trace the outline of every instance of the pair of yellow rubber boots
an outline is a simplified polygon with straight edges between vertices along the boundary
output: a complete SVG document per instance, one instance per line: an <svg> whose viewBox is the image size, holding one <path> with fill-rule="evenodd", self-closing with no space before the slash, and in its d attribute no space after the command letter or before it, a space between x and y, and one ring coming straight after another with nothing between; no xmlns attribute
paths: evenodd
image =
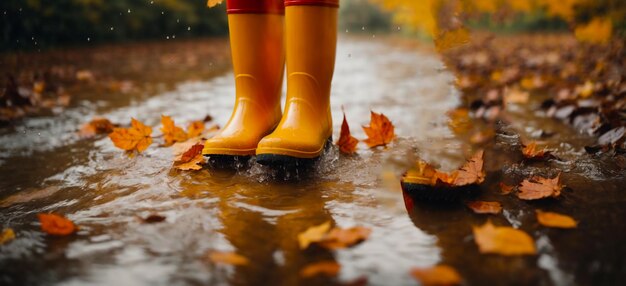
<svg viewBox="0 0 626 286"><path fill-rule="evenodd" d="M236 88L236 102L230 120L216 136L206 141L203 154L208 157L223 157L257 156L257 162L266 165L288 164L302 160L310 160L319 157L332 136L332 123L330 107L330 88L334 69L337 35L337 9L333 7L317 6L291 6L286 8L285 15L277 14L228 14L231 49ZM287 94L284 115L281 111L281 100L285 59L285 53L287 65Z"/></svg>

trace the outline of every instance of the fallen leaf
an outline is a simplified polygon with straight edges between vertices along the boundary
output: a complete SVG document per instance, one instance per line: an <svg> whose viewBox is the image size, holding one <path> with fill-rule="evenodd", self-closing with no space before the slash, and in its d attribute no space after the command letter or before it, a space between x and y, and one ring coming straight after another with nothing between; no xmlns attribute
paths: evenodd
<svg viewBox="0 0 626 286"><path fill-rule="evenodd" d="M437 51L442 52L466 44L470 42L470 34L468 30L463 27L452 30L446 30L439 32L434 40Z"/></svg>
<svg viewBox="0 0 626 286"><path fill-rule="evenodd" d="M432 285L459 285L461 282L461 278L457 271L453 268L449 266L445 265L437 265L432 267L426 268L415 268L411 269L410 273L413 278L417 280L423 285L427 286Z"/></svg>
<svg viewBox="0 0 626 286"><path fill-rule="evenodd" d="M471 210L478 214L497 214L501 212L502 211L502 207L500 203L499 202L479 201L471 201L466 204Z"/></svg>
<svg viewBox="0 0 626 286"><path fill-rule="evenodd" d="M76 228L73 222L60 215L49 213L51 214L40 213L38 216L41 226L42 231L46 232L47 234L59 236L64 236L69 235L75 232Z"/></svg>
<svg viewBox="0 0 626 286"><path fill-rule="evenodd" d="M483 169L484 161L483 163L484 150L480 150L470 157L461 168L451 173L441 172L426 162L418 160L416 166L405 173L402 180L406 182L434 186L458 187L475 184L479 184L483 182L486 175Z"/></svg>
<svg viewBox="0 0 626 286"><path fill-rule="evenodd" d="M551 155L551 151L546 150L546 148L540 149L537 146L537 142L533 141L524 146L522 150L522 152L523 156L527 159L543 159L552 157Z"/></svg>
<svg viewBox="0 0 626 286"><path fill-rule="evenodd" d="M214 7L219 4L221 4L223 0L208 0L207 5L210 8Z"/></svg>
<svg viewBox="0 0 626 286"><path fill-rule="evenodd" d="M479 227L475 226L473 228L474 239L479 249L480 253L489 253L505 255L532 255L536 253L536 250L533 239L525 232L509 227L496 227L488 220L484 225Z"/></svg>
<svg viewBox="0 0 626 286"><path fill-rule="evenodd" d="M174 162L174 167L180 170L186 171L189 170L198 170L202 169L202 165L204 165L205 161L202 152L204 145L202 144L195 144L182 154L178 160Z"/></svg>
<svg viewBox="0 0 626 286"><path fill-rule="evenodd" d="M324 275L330 277L338 276L337 275L341 269L341 265L334 261L323 261L319 262L313 263L304 267L300 272L300 276L304 278L309 278L314 277L320 275Z"/></svg>
<svg viewBox="0 0 626 286"><path fill-rule="evenodd" d="M201 135L204 131L205 129L205 125L203 121L194 121L190 123L187 129L187 134L189 138L197 137Z"/></svg>
<svg viewBox="0 0 626 286"><path fill-rule="evenodd" d="M561 172L554 178L545 178L537 176L534 176L529 179L525 179L519 186L518 198L525 200L533 200L551 197L555 198L559 196L563 187L560 181Z"/></svg>
<svg viewBox="0 0 626 286"><path fill-rule="evenodd" d="M157 223L162 222L166 220L166 217L158 214L151 214L144 218L141 218L142 222L147 223Z"/></svg>
<svg viewBox="0 0 626 286"><path fill-rule="evenodd" d="M483 169L484 164L483 159L484 151L480 150L473 155L459 170L455 172L455 177L452 185L461 186L473 184L479 184L483 182L486 175Z"/></svg>
<svg viewBox="0 0 626 286"><path fill-rule="evenodd" d="M80 81L94 81L95 79L95 78L93 74L90 70L80 70L76 72L76 79Z"/></svg>
<svg viewBox="0 0 626 286"><path fill-rule="evenodd" d="M181 128L175 125L175 124L171 117L162 115L161 120L162 125L161 130L163 133L165 142L165 146L170 146L177 142L183 142L187 140L188 136L186 132Z"/></svg>
<svg viewBox="0 0 626 286"><path fill-rule="evenodd" d="M349 127L346 118L345 114L344 112L343 120L341 128L340 136L336 144L341 152L347 154L352 154L356 152L356 148L358 143L357 139L351 135Z"/></svg>
<svg viewBox="0 0 626 286"><path fill-rule="evenodd" d="M371 229L364 227L358 227L354 227L345 229L339 228L334 228L323 237L318 243L321 247L332 250L346 248L357 244L367 239L371 233Z"/></svg>
<svg viewBox="0 0 626 286"><path fill-rule="evenodd" d="M368 137L364 142L371 148L378 146L385 146L392 141L395 137L394 126L384 114L371 111L371 116L370 125L362 127Z"/></svg>
<svg viewBox="0 0 626 286"><path fill-rule="evenodd" d="M456 134L463 134L468 132L472 128L472 124L471 119L469 115L469 110L465 108L459 108L446 112L449 118L448 125L451 130Z"/></svg>
<svg viewBox="0 0 626 286"><path fill-rule="evenodd" d="M502 182L499 183L500 191L501 191L500 193L504 195L511 193L514 189L514 186L510 186Z"/></svg>
<svg viewBox="0 0 626 286"><path fill-rule="evenodd" d="M506 89L504 93L504 101L508 104L524 104L528 102L530 95L530 93L516 88L512 88L510 89Z"/></svg>
<svg viewBox="0 0 626 286"><path fill-rule="evenodd" d="M331 228L331 223L332 222L328 221L320 225L311 227L306 230L298 235L298 239L299 245L301 249L305 249L312 243L316 242L321 241Z"/></svg>
<svg viewBox="0 0 626 286"><path fill-rule="evenodd" d="M113 141L114 145L119 148L124 150L129 151L137 150L138 152L142 152L146 150L148 146L152 144L152 139L151 135L152 131L151 127L145 126L143 123L133 118L131 120L131 128L114 128L113 132L109 134L109 138Z"/></svg>
<svg viewBox="0 0 626 286"><path fill-rule="evenodd" d="M115 125L111 123L112 122L105 118L94 118L89 122L85 124L81 127L79 131L79 135L84 138L90 138L100 134L108 134L114 131Z"/></svg>
<svg viewBox="0 0 626 286"><path fill-rule="evenodd" d="M579 41L592 43L599 44L604 44L608 43L612 36L613 31L613 27L611 18L607 17L596 17L588 23L584 25L577 26L575 30L575 36Z"/></svg>
<svg viewBox="0 0 626 286"><path fill-rule="evenodd" d="M537 219L540 224L547 227L562 228L577 228L577 223L572 217L565 215L552 212L545 212L540 210L536 210Z"/></svg>
<svg viewBox="0 0 626 286"><path fill-rule="evenodd" d="M214 263L222 264L226 264L238 266L244 266L249 264L249 260L245 257L234 252L227 252L213 251L208 254L208 258Z"/></svg>
<svg viewBox="0 0 626 286"><path fill-rule="evenodd" d="M492 140L495 136L495 133L493 129L489 128L490 129L485 129L477 132L473 134L470 138L470 143L476 145L480 145L485 144Z"/></svg>
<svg viewBox="0 0 626 286"><path fill-rule="evenodd" d="M12 228L5 228L0 234L0 245L7 243L12 240L15 239L15 234Z"/></svg>

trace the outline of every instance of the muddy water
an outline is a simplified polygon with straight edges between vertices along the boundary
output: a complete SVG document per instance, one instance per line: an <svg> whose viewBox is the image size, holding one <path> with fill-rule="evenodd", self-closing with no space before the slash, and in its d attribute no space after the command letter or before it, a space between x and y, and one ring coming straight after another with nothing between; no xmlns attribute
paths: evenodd
<svg viewBox="0 0 626 286"><path fill-rule="evenodd" d="M461 104L461 98L450 84L453 79L434 53L415 50L383 40L343 39L339 43L332 101L336 137L344 107L355 137L365 138L359 124L367 124L370 110L385 113L395 123L398 140L387 148L368 150L361 145L358 156L346 157L331 148L312 171L277 174L251 161L249 166L235 171L204 170L197 172L173 171L171 149L153 145L141 156L129 159L106 138L80 141L73 131L96 114L124 123L132 116L158 129L160 114L170 115L180 123L201 119L210 113L217 124L225 124L232 108L233 78L228 72L207 81L179 83L175 89L104 109L87 100L59 115L26 119L0 136L0 226L16 229L17 240L0 247L0 285L52 284L57 285L156 285L261 284L276 285L349 283L365 276L371 285L415 285L408 273L412 267L446 263L457 268L468 284L510 284L566 285L610 284L625 274L626 232L621 221L626 216L623 175L609 159L587 156L581 148L594 140L569 130L567 126L533 112L535 106L509 107L509 124L503 124L485 156L489 175L479 199L502 201L505 213L489 218L497 224L522 228L534 237L540 253L536 256L511 258L479 254L471 234L471 226L484 223L488 217L472 214L461 205L437 206L416 203L407 209L399 185L399 177L418 155L448 170L459 165L472 148L448 130L445 112ZM370 239L353 248L329 252L318 249L299 251L296 237L302 230L329 220L342 228L358 225L373 228ZM497 182L516 183L531 173L554 174L562 169L565 183L570 186L561 200L531 204L497 194ZM519 164L519 138L531 138L543 130L557 134L546 139L561 160L533 165ZM77 235L64 238L50 238L39 232L35 213L51 211L64 213L81 227ZM568 213L581 222L578 230L562 231L538 227L533 215L536 208ZM343 266L338 278L303 279L297 274L304 265L321 260L335 260ZM213 264L204 257L208 251L234 251L249 258L252 264L238 267ZM165 223L143 224L138 218L154 213L166 216Z"/></svg>

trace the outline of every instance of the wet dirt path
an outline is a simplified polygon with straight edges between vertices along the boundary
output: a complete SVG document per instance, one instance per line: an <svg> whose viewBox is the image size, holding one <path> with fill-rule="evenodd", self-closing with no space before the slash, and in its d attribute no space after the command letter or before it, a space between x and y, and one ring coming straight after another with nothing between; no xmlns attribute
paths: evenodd
<svg viewBox="0 0 626 286"><path fill-rule="evenodd" d="M445 113L462 102L451 84L453 77L434 53L415 49L387 40L344 38L339 42L332 101L336 139L344 107L355 137L365 138L359 125L368 123L370 109L387 115L396 126L397 142L385 149L368 150L361 146L356 157L346 157L331 149L310 174L293 174L286 180L255 164L238 171L216 171L182 172L173 170L171 149L153 145L142 155L129 159L107 139L79 140L73 131L96 114L117 122L126 122L133 116L158 129L161 113L183 124L212 115L215 123L224 124L230 115L234 85L230 72L209 80L180 83L175 89L101 111L96 104L86 101L60 115L27 119L0 137L0 226L16 229L18 239L0 248L0 284L107 285L162 285L253 284L286 285L305 284L341 284L366 276L371 285L415 285L408 273L412 267L446 263L456 267L469 284L519 284L564 285L615 281L624 270L626 230L616 228L626 216L623 176L608 161L587 156L581 148L593 140L575 133L563 125L531 112L533 106L509 110L513 124L504 125L486 154L488 177L480 198L501 201L506 211L490 219L498 224L522 228L534 237L540 253L536 256L512 258L478 254L471 232L471 226L482 224L489 217L471 214L463 205L439 206L417 204L406 210L398 178L418 156L448 169L457 167L472 149L448 130ZM554 173L563 169L565 184L572 187L559 202L532 204L496 194L499 180L517 181L531 173ZM356 247L339 251L299 250L296 237L302 230L327 221L342 227L359 225L373 228L371 238ZM557 150L560 161L534 166L523 166L518 163L519 136L531 136L538 130L559 132L547 142ZM39 232L35 214L50 211L64 213L81 227L77 235L64 238L50 238ZM568 231L540 229L533 220L535 207L572 214L581 222L579 229ZM302 279L297 273L310 262L334 259L343 266L339 278ZM235 251L250 259L251 265L237 267L211 264L204 256L210 250ZM143 224L138 218L156 212L168 218L163 223Z"/></svg>

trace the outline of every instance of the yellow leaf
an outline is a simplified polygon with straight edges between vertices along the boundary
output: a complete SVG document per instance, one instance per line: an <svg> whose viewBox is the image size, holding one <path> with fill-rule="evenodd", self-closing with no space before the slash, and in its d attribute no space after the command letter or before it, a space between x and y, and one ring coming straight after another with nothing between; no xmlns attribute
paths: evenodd
<svg viewBox="0 0 626 286"><path fill-rule="evenodd" d="M15 234L13 230L14 229L8 228L6 229L4 229L0 235L0 245L2 245L14 239L15 239Z"/></svg>
<svg viewBox="0 0 626 286"><path fill-rule="evenodd" d="M477 227L473 227L474 238L476 243L478 246L480 253L492 253L504 255L532 255L536 253L536 250L533 239L525 232L509 227L496 227L488 220L483 226Z"/></svg>
<svg viewBox="0 0 626 286"><path fill-rule="evenodd" d="M564 228L577 228L577 223L572 217L552 212L546 212L538 210L536 212L537 218L540 224L547 227Z"/></svg>
<svg viewBox="0 0 626 286"><path fill-rule="evenodd" d="M453 30L440 32L434 40L436 48L439 52L443 52L450 49L469 43L470 39L470 35L467 29L463 28L459 28Z"/></svg>
<svg viewBox="0 0 626 286"><path fill-rule="evenodd" d="M161 118L162 127L161 130L163 133L166 146L170 146L177 142L185 142L188 138L187 133L181 128L175 125L175 124L171 117L162 115Z"/></svg>
<svg viewBox="0 0 626 286"><path fill-rule="evenodd" d="M222 3L224 1L222 0L208 0L207 5L210 8L215 7L217 5Z"/></svg>
<svg viewBox="0 0 626 286"><path fill-rule="evenodd" d="M109 134L109 138L113 141L114 145L119 148L128 151L136 150L139 152L145 151L152 142L151 134L153 130L139 121L133 118L131 120L131 128L115 128L112 133Z"/></svg>
<svg viewBox="0 0 626 286"><path fill-rule="evenodd" d="M312 243L320 241L326 236L331 227L331 223L332 222L328 221L318 226L311 227L306 230L298 235L298 239L299 245L301 249L305 249Z"/></svg>
<svg viewBox="0 0 626 286"><path fill-rule="evenodd" d="M595 18L585 25L578 26L575 30L575 35L578 40L582 42L587 42L597 44L604 44L608 43L612 36L612 32L613 28L611 18Z"/></svg>
<svg viewBox="0 0 626 286"><path fill-rule="evenodd" d="M457 271L453 268L449 266L445 265L438 265L433 267L427 268L413 268L411 271L411 275L423 285L457 285L461 283L461 278Z"/></svg>
<svg viewBox="0 0 626 286"><path fill-rule="evenodd" d="M205 125L203 121L195 121L191 123L190 123L187 130L188 136L190 138L197 137L201 135L204 131L205 129Z"/></svg>
<svg viewBox="0 0 626 286"><path fill-rule="evenodd" d="M312 263L303 268L300 273L301 277L306 278L310 278L322 274L326 276L332 277L337 276L341 268L341 267L337 262L333 261L322 261L320 262Z"/></svg>

